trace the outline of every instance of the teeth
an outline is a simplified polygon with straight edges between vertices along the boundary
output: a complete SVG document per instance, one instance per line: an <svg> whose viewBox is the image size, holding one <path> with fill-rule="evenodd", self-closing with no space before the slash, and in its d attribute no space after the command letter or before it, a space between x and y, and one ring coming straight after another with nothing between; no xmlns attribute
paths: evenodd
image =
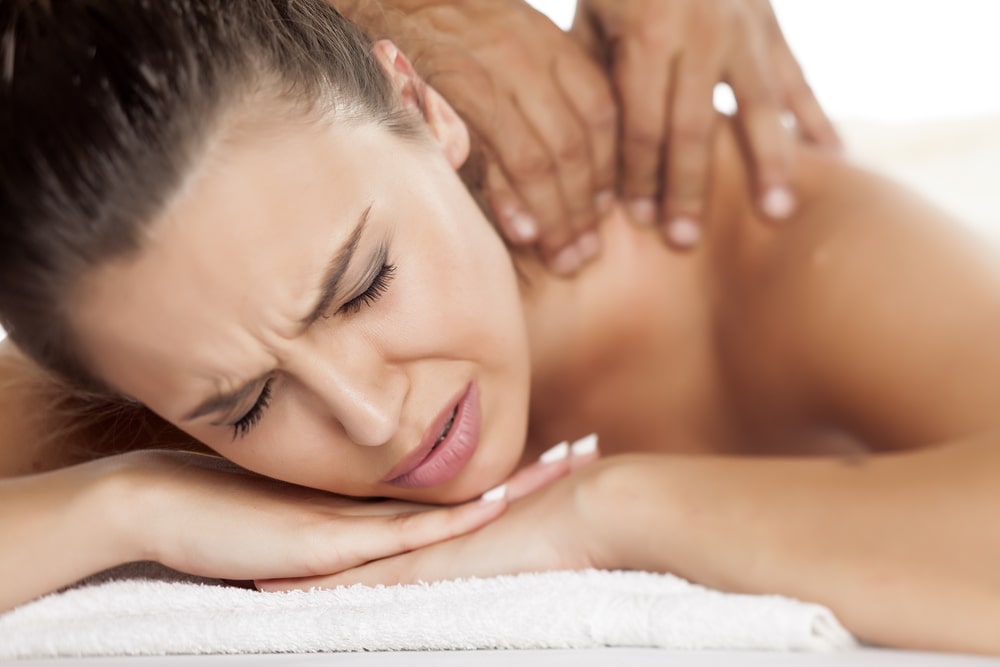
<svg viewBox="0 0 1000 667"><path fill-rule="evenodd" d="M457 405L453 410L440 435L435 444L435 446L439 445L448 435L453 424L457 413Z"/></svg>

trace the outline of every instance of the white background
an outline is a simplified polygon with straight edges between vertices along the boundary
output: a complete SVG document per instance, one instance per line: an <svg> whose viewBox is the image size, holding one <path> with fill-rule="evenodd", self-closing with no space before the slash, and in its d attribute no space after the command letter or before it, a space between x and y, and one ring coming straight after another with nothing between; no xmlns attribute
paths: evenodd
<svg viewBox="0 0 1000 667"><path fill-rule="evenodd" d="M861 119L896 122L933 120L1000 113L1000 0L771 0L786 37L828 113L839 119ZM528 0L565 28L571 24L575 6L575 0Z"/></svg>

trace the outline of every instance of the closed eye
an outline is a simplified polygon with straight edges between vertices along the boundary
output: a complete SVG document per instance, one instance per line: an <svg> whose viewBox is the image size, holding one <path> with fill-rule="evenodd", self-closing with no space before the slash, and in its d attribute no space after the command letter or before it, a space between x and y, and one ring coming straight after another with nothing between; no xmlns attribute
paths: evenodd
<svg viewBox="0 0 1000 667"><path fill-rule="evenodd" d="M265 384L261 392L253 406L238 420L232 424L234 440L247 435L261 420L264 412L270 404L272 380L268 380Z"/></svg>
<svg viewBox="0 0 1000 667"><path fill-rule="evenodd" d="M395 265L383 263L379 271L365 289L357 296L342 305L338 312L348 314L353 314L359 312L362 306L370 306L376 302L379 298L385 294L394 276L396 269Z"/></svg>

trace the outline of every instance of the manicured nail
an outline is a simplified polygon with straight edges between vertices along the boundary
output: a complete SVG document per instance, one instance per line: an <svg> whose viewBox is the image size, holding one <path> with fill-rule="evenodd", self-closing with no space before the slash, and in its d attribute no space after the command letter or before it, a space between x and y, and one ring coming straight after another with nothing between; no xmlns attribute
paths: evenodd
<svg viewBox="0 0 1000 667"><path fill-rule="evenodd" d="M651 198L637 198L629 201L628 206L628 210L632 218L639 224L648 226L654 224L657 210L656 202Z"/></svg>
<svg viewBox="0 0 1000 667"><path fill-rule="evenodd" d="M554 446L543 453L539 458L539 462L543 464L549 464L557 462L567 458L570 450L569 443L565 441Z"/></svg>
<svg viewBox="0 0 1000 667"><path fill-rule="evenodd" d="M783 187L772 187L766 191L762 199L761 204L762 209L766 215L773 219L781 220L789 217L794 211L796 207L796 199L793 193L790 189Z"/></svg>
<svg viewBox="0 0 1000 667"><path fill-rule="evenodd" d="M692 248L700 242L701 238L701 230L697 223L692 219L683 217L674 219L667 225L666 234L669 240L675 245L681 248Z"/></svg>
<svg viewBox="0 0 1000 667"><path fill-rule="evenodd" d="M578 440L573 443L570 448L573 456L576 457L585 456L593 453L597 450L598 440L598 435L595 432Z"/></svg>
<svg viewBox="0 0 1000 667"><path fill-rule="evenodd" d="M609 189L599 192L595 197L594 202L595 208L599 216L604 216L611 212L615 202L616 198L614 190Z"/></svg>
<svg viewBox="0 0 1000 667"><path fill-rule="evenodd" d="M591 231L583 234L577 241L577 246L583 262L588 262L599 254L600 248L600 242L599 237L596 231Z"/></svg>
<svg viewBox="0 0 1000 667"><path fill-rule="evenodd" d="M565 276L570 276L578 272L584 262L576 245L570 245L563 249L557 254L552 262L552 268L559 274Z"/></svg>
<svg viewBox="0 0 1000 667"><path fill-rule="evenodd" d="M485 503L500 501L506 497L507 489L507 484L503 484L484 493L481 497L481 501Z"/></svg>
<svg viewBox="0 0 1000 667"><path fill-rule="evenodd" d="M538 235L538 226L533 217L523 212L518 212L508 216L511 229L519 241L526 242L534 241Z"/></svg>

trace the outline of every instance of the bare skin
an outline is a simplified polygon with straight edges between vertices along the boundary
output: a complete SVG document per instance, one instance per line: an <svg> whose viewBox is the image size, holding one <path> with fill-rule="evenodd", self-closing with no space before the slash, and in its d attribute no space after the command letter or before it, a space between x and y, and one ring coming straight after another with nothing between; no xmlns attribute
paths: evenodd
<svg viewBox="0 0 1000 667"><path fill-rule="evenodd" d="M598 431L605 454L617 454L515 502L506 514L466 509L461 530L414 529L407 539L289 573L279 572L284 553L269 554L266 565L215 558L243 539L238 530L248 502L214 502L212 491L225 481L238 499L256 499L269 510L264 525L278 532L295 518L296 502L282 502L281 488L209 470L182 476L171 458L139 459L141 475L127 470L137 459L118 458L117 468L68 467L63 478L110 475L118 483L62 500L46 478L29 476L6 481L0 491L49 520L68 505L95 514L114 505L112 534L131 545L53 567L60 575L20 592L19 602L87 569L141 554L191 569L258 579L275 588L371 581L385 582L572 567L634 567L673 572L726 589L790 594L829 604L861 638L897 646L999 652L992 629L1000 581L993 571L1000 535L990 519L1000 500L992 480L1000 464L994 435L1000 428L994 407L1000 399L1000 352L992 335L1000 326L1000 282L988 254L941 215L904 192L839 160L800 149L797 183L801 204L795 225L776 230L758 222L735 135L723 124L717 137L707 236L699 252L679 257L615 213L601 224L605 255L574 282L555 279L525 256L521 298L531 357L531 400L522 465L557 440ZM5 393L0 405L15 406L4 418L5 477L63 463L28 445L39 433L25 426L22 415L39 412ZM211 540L183 552L166 528L174 501L182 508L197 507ZM432 169L460 161L454 117L432 111L427 116L441 147ZM507 472L480 466L454 486L467 498L488 488ZM266 475L268 459L219 439L217 450ZM12 517L2 524L22 527L24 552L38 552L26 527L42 524ZM283 469L285 480L307 479L317 461L301 458L301 467ZM408 68L394 60L402 94L417 83ZM131 266L104 287L128 289ZM434 489L397 497L435 503ZM336 446L366 462L347 440ZM373 179L385 166L368 157ZM143 553L133 545L146 539L156 546ZM520 444L494 441L490 451ZM928 524L941 536L928 544ZM145 532L121 529L142 521ZM199 534L186 522L180 535ZM365 135L378 148L387 139ZM279 443L294 452L295 437ZM140 510L160 507L154 519ZM5 571L23 561L4 560Z"/></svg>

